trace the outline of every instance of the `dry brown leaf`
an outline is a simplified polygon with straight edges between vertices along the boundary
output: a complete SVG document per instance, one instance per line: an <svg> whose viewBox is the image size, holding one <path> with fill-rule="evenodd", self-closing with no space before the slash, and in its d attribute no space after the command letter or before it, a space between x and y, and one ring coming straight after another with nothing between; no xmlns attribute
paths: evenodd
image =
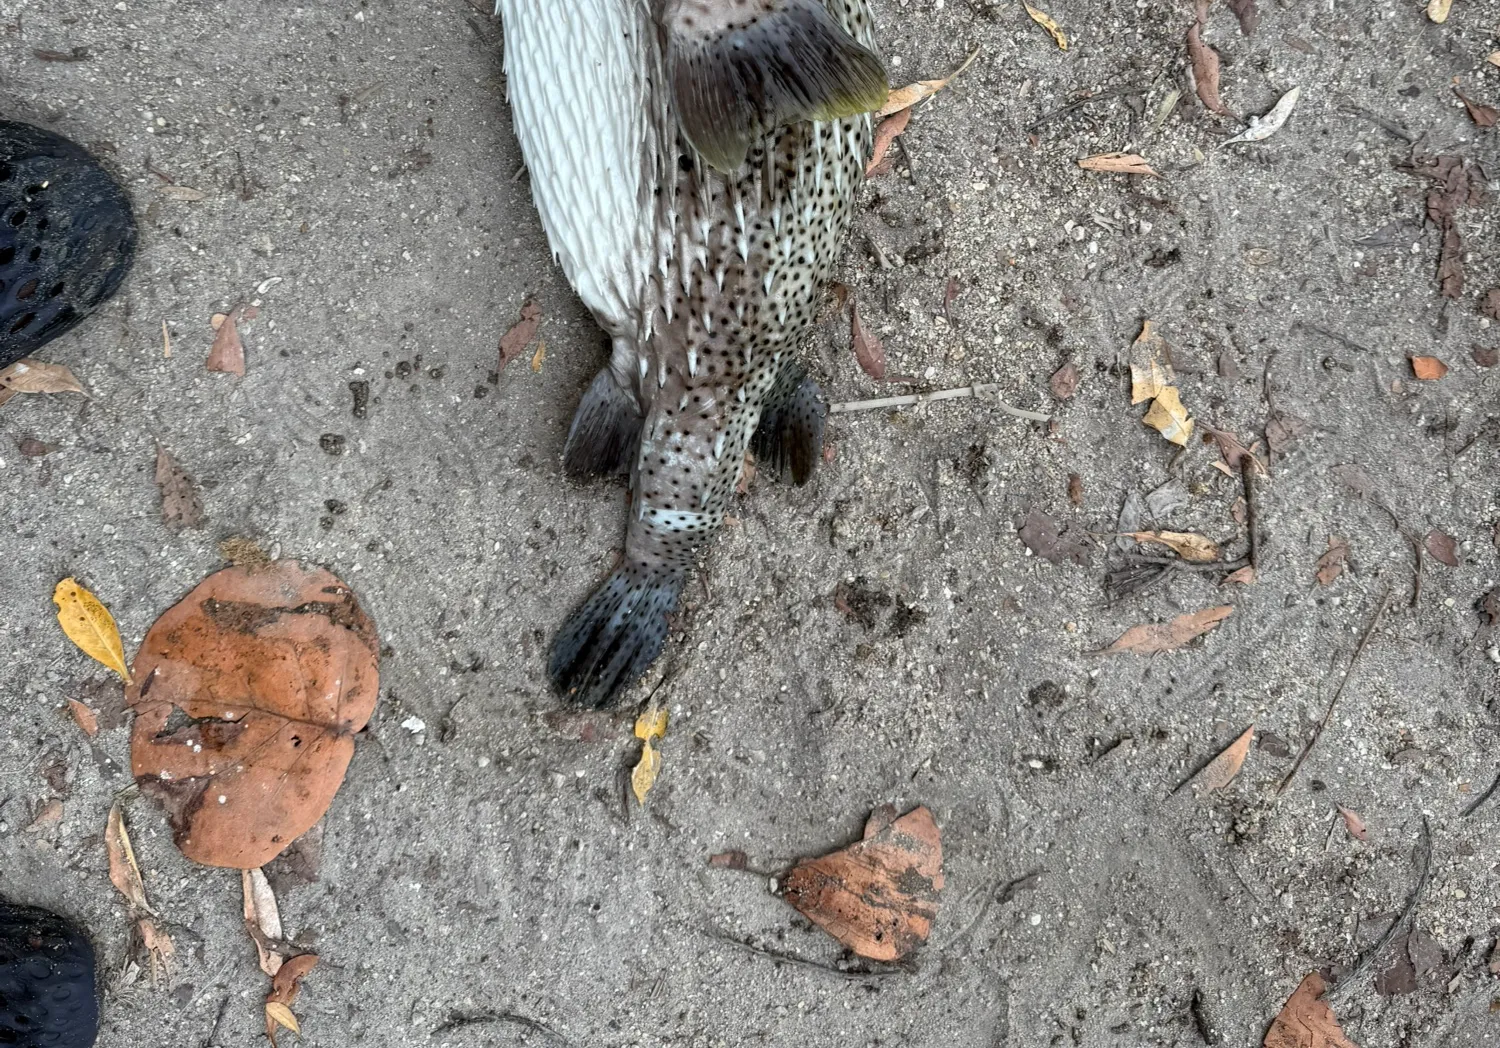
<svg viewBox="0 0 1500 1048"><path fill-rule="evenodd" d="M268 976L276 977L286 959L274 946L284 935L279 913L279 907L273 891L261 869L242 870L243 915L246 927L256 945L260 967Z"/></svg>
<svg viewBox="0 0 1500 1048"><path fill-rule="evenodd" d="M94 711L84 703L76 699L67 700L70 713L74 721L87 737L92 738L97 736L99 729L98 718Z"/></svg>
<svg viewBox="0 0 1500 1048"><path fill-rule="evenodd" d="M1181 402L1177 387L1167 386L1156 398L1142 420L1148 426L1158 431L1168 441L1185 447L1191 439L1194 423L1187 413Z"/></svg>
<svg viewBox="0 0 1500 1048"><path fill-rule="evenodd" d="M872 154L866 168L866 178L871 177L884 171L881 166L891 145L908 127L911 116L910 107L899 111L884 119L876 129Z"/></svg>
<svg viewBox="0 0 1500 1048"><path fill-rule="evenodd" d="M1063 51L1068 51L1068 42L1066 36L1054 19L1042 11L1023 0L1023 6L1031 18L1051 35L1058 48Z"/></svg>
<svg viewBox="0 0 1500 1048"><path fill-rule="evenodd" d="M1023 543L1036 555L1055 564L1061 564L1067 560L1080 565L1086 564L1092 548L1092 543L1086 531L1081 528L1066 524L1060 525L1051 517L1035 507L1030 507L1026 516L1017 525L1018 534Z"/></svg>
<svg viewBox="0 0 1500 1048"><path fill-rule="evenodd" d="M160 985L170 973L170 963L175 951L175 946L171 938L159 929L150 917L139 917L136 921L136 932L139 937L141 946L148 952L152 985Z"/></svg>
<svg viewBox="0 0 1500 1048"><path fill-rule="evenodd" d="M218 325L205 366L209 371L233 374L243 378L246 373L245 351L237 327L237 323L244 310L243 306L237 305L226 314Z"/></svg>
<svg viewBox="0 0 1500 1048"><path fill-rule="evenodd" d="M1348 832L1351 836L1361 841L1368 841L1368 831L1366 825L1361 817L1353 811L1340 805L1336 808L1343 818Z"/></svg>
<svg viewBox="0 0 1500 1048"><path fill-rule="evenodd" d="M69 392L82 393L82 387L69 369L61 365L50 364L23 357L0 370L0 407L15 395L28 394L53 394Z"/></svg>
<svg viewBox="0 0 1500 1048"><path fill-rule="evenodd" d="M1433 528L1425 537L1424 544L1427 551L1430 555L1441 563L1449 567L1455 568L1459 566L1458 547L1456 540L1441 530Z"/></svg>
<svg viewBox="0 0 1500 1048"><path fill-rule="evenodd" d="M1481 347L1476 345L1471 348L1471 357L1477 366L1488 368L1500 365L1500 348L1492 347Z"/></svg>
<svg viewBox="0 0 1500 1048"><path fill-rule="evenodd" d="M1254 567L1250 566L1245 566L1235 571L1229 575L1223 580L1225 584L1231 584L1250 585L1254 583L1256 579L1256 572Z"/></svg>
<svg viewBox="0 0 1500 1048"><path fill-rule="evenodd" d="M105 838L110 880L130 906L132 920L145 915L153 915L147 899L139 866L136 859L119 802L115 802L110 809L107 819Z"/></svg>
<svg viewBox="0 0 1500 1048"><path fill-rule="evenodd" d="M1414 164L1406 167L1412 174L1429 179L1436 184L1427 192L1426 211L1428 219L1439 228L1442 235L1438 266L1440 292L1446 298L1457 299L1462 297L1466 278L1464 265L1465 245L1455 217L1459 209L1480 205L1486 197L1485 182L1478 168L1461 157L1453 155L1439 155L1419 165Z"/></svg>
<svg viewBox="0 0 1500 1048"><path fill-rule="evenodd" d="M188 858L209 865L251 870L264 865L320 819L336 794L353 753L353 736L368 722L378 695L378 637L373 623L345 584L324 570L286 559L255 567L230 567L210 576L152 626L135 661L138 683L126 691L136 715L132 737L132 771L139 785L163 804L173 825L178 846Z"/></svg>
<svg viewBox="0 0 1500 1048"><path fill-rule="evenodd" d="M946 78L916 82L890 92L886 102L876 114L877 117L885 117L908 108L940 91L967 69L977 57L979 52L977 48L965 61L962 65Z"/></svg>
<svg viewBox="0 0 1500 1048"><path fill-rule="evenodd" d="M192 479L169 452L158 444L155 471L155 481L159 489L162 501L161 510L163 520L168 529L176 532L199 528L203 525L205 518L203 505Z"/></svg>
<svg viewBox="0 0 1500 1048"><path fill-rule="evenodd" d="M1115 152L1096 155L1081 159L1077 162L1079 167L1085 170L1106 173L1117 173L1160 177L1141 155Z"/></svg>
<svg viewBox="0 0 1500 1048"><path fill-rule="evenodd" d="M1059 400L1067 400L1075 395L1080 383L1080 374L1078 368L1072 361L1068 361L1053 374L1049 381L1049 386L1053 396Z"/></svg>
<svg viewBox="0 0 1500 1048"><path fill-rule="evenodd" d="M1324 586L1329 585L1342 575L1345 569L1347 558L1351 550L1350 544L1343 538L1330 537L1327 551L1317 561L1315 576L1318 583Z"/></svg>
<svg viewBox="0 0 1500 1048"><path fill-rule="evenodd" d="M529 300L523 304L518 322L502 335L499 342L499 367L503 370L507 364L521 353L535 336L541 322L541 313L538 305Z"/></svg>
<svg viewBox="0 0 1500 1048"><path fill-rule="evenodd" d="M1443 378L1449 370L1446 364L1438 358L1429 356L1414 356L1409 358L1415 379L1425 381L1434 381Z"/></svg>
<svg viewBox="0 0 1500 1048"><path fill-rule="evenodd" d="M28 830L33 831L45 828L60 821L64 814L64 804L60 799L50 798L41 805L36 814L27 827Z"/></svg>
<svg viewBox="0 0 1500 1048"><path fill-rule="evenodd" d="M1207 2L1200 2L1197 7L1195 22L1188 32L1186 39L1195 91L1199 98L1208 109L1220 115L1233 115L1221 101L1219 92L1220 76L1220 58L1216 51L1203 41L1201 33L1206 20Z"/></svg>
<svg viewBox="0 0 1500 1048"><path fill-rule="evenodd" d="M783 895L786 901L862 958L888 962L906 959L927 940L943 886L941 834L928 808L919 807L898 819L890 806L871 814L861 841L821 857L800 861L784 879Z"/></svg>
<svg viewBox="0 0 1500 1048"><path fill-rule="evenodd" d="M1257 0L1228 0L1229 8L1237 16L1243 34L1247 36L1252 35L1258 24L1259 18L1259 13L1257 9Z"/></svg>
<svg viewBox="0 0 1500 1048"><path fill-rule="evenodd" d="M1122 653L1153 654L1178 650L1196 638L1214 629L1233 613L1233 606L1221 606L1178 616L1166 623L1143 625L1130 628L1114 643L1096 654L1118 654Z"/></svg>
<svg viewBox="0 0 1500 1048"><path fill-rule="evenodd" d="M1129 359L1132 385L1131 390L1131 404L1135 405L1155 398L1170 385L1173 377L1169 366L1163 363L1163 357L1166 347L1164 340L1154 331L1154 322L1147 320L1143 322L1141 333L1131 346Z"/></svg>
<svg viewBox="0 0 1500 1048"><path fill-rule="evenodd" d="M266 1003L264 1007L266 1019L267 1035L273 1047L278 1048L275 1034L276 1028L285 1028L300 1037L300 1026L296 1017L287 1005L277 1002Z"/></svg>
<svg viewBox="0 0 1500 1048"><path fill-rule="evenodd" d="M1500 110L1490 106L1475 102L1465 95L1455 86L1453 90L1456 95L1464 105L1469 116L1476 125L1482 128L1493 128L1500 120Z"/></svg>
<svg viewBox="0 0 1500 1048"><path fill-rule="evenodd" d="M1219 547L1205 536L1192 533L1182 533L1167 531L1126 532L1126 536L1140 542L1148 542L1166 546L1188 561L1203 563L1211 562L1218 559L1220 555Z"/></svg>
<svg viewBox="0 0 1500 1048"><path fill-rule="evenodd" d="M1430 20L1436 23L1442 23L1447 20L1454 0L1429 0L1427 7L1427 14Z"/></svg>
<svg viewBox="0 0 1500 1048"><path fill-rule="evenodd" d="M713 868L736 870L743 870L747 868L748 862L748 857L744 851L735 849L711 855L708 860L708 865Z"/></svg>
<svg viewBox="0 0 1500 1048"><path fill-rule="evenodd" d="M853 348L857 360L863 370L871 377L878 381L884 381L886 376L887 362L883 346L879 339L869 333L861 321L857 302L852 302L851 307L851 325Z"/></svg>
<svg viewBox="0 0 1500 1048"><path fill-rule="evenodd" d="M1212 791L1224 788L1236 777L1245 762L1254 738L1255 729L1253 723L1241 735L1222 751L1201 771L1199 776L1206 790Z"/></svg>
<svg viewBox="0 0 1500 1048"><path fill-rule="evenodd" d="M274 976L272 987L265 1000L267 1036L275 1045L275 1029L279 1026L285 1027L300 1035L295 1018L290 1009L300 991L300 981L318 964L319 958L316 954L300 954L285 961ZM286 1021L289 1015L292 1022Z"/></svg>
<svg viewBox="0 0 1500 1048"><path fill-rule="evenodd" d="M1317 971L1306 976L1273 1022L1263 1041L1263 1048L1360 1048L1344 1035L1331 1009L1321 998L1327 987L1326 982Z"/></svg>
<svg viewBox="0 0 1500 1048"><path fill-rule="evenodd" d="M1084 499L1084 486L1081 476L1076 473L1070 473L1068 478L1067 489L1068 498L1074 506L1082 506Z"/></svg>

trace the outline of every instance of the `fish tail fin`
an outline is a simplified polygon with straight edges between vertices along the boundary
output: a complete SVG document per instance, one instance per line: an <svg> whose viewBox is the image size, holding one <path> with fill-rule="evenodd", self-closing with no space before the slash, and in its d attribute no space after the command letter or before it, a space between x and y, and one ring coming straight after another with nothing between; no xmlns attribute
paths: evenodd
<svg viewBox="0 0 1500 1048"><path fill-rule="evenodd" d="M564 470L576 476L625 472L629 469L638 441L642 420L635 398L618 383L607 366L598 373L584 394L575 413L564 449Z"/></svg>
<svg viewBox="0 0 1500 1048"><path fill-rule="evenodd" d="M789 467L795 485L803 485L809 479L821 454L827 408L821 391L799 362L787 356L781 365L775 382L767 397L759 425L753 438L752 446L759 468L778 478Z"/></svg>
<svg viewBox="0 0 1500 1048"><path fill-rule="evenodd" d="M666 20L669 73L682 134L711 167L729 173L743 165L754 140L778 128L799 122L837 120L878 109L888 97L888 84L883 63L838 23L822 0L774 0L754 15L703 0L680 0Z"/></svg>
<svg viewBox="0 0 1500 1048"><path fill-rule="evenodd" d="M636 681L663 649L668 630L668 615L675 609L685 578L682 572L669 569L650 569L627 563L614 571L567 621L553 643L548 672L558 690L576 705L597 708L615 705L627 687Z"/></svg>

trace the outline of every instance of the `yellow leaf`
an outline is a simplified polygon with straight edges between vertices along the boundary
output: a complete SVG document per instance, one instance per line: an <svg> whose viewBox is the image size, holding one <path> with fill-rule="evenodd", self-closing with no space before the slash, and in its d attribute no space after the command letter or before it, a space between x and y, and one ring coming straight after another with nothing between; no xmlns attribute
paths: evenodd
<svg viewBox="0 0 1500 1048"><path fill-rule="evenodd" d="M1446 21L1449 15L1453 0L1429 0L1427 11L1428 18L1435 23L1442 23Z"/></svg>
<svg viewBox="0 0 1500 1048"><path fill-rule="evenodd" d="M1045 13L1039 10L1023 0L1023 5L1032 19L1051 34L1060 50L1064 51L1068 50L1068 42L1063 32L1055 21Z"/></svg>
<svg viewBox="0 0 1500 1048"><path fill-rule="evenodd" d="M959 68L943 79L918 81L890 92L886 102L877 113L876 117L884 117L908 108L940 91L969 67L977 57L980 50L976 49Z"/></svg>
<svg viewBox="0 0 1500 1048"><path fill-rule="evenodd" d="M1143 324L1141 333L1132 345L1130 352L1130 366L1132 382L1132 405L1156 398L1173 381L1170 369L1162 364L1161 355L1166 343L1155 333L1153 321L1145 320Z"/></svg>
<svg viewBox="0 0 1500 1048"><path fill-rule="evenodd" d="M664 738L667 729L669 717L666 708L652 707L642 713L635 722L634 730L636 737L646 740Z"/></svg>
<svg viewBox="0 0 1500 1048"><path fill-rule="evenodd" d="M1140 155L1115 152L1093 156L1078 161L1078 166L1086 170L1108 173L1119 173L1160 177Z"/></svg>
<svg viewBox="0 0 1500 1048"><path fill-rule="evenodd" d="M1197 562L1209 562L1219 559L1219 549L1215 543L1203 536L1191 533L1182 533L1166 531L1157 532L1138 532L1126 533L1128 537L1140 542L1149 542L1167 546L1186 560Z"/></svg>
<svg viewBox="0 0 1500 1048"><path fill-rule="evenodd" d="M1143 419L1144 423L1161 433L1164 438L1171 442L1185 447L1190 440L1194 424L1181 403L1179 392L1175 387L1168 386L1157 396Z"/></svg>
<svg viewBox="0 0 1500 1048"><path fill-rule="evenodd" d="M277 1002L273 1002L265 1004L265 1012L268 1024L273 1023L280 1027L290 1030L296 1035L300 1036L300 1026L296 1017L287 1005ZM274 1034L272 1038L274 1045Z"/></svg>
<svg viewBox="0 0 1500 1048"><path fill-rule="evenodd" d="M531 360L530 365L533 372L538 374L542 369L546 351L545 341L539 341L537 349Z"/></svg>
<svg viewBox="0 0 1500 1048"><path fill-rule="evenodd" d="M131 679L126 663L119 631L109 611L92 593L77 583L76 579L70 577L61 581L55 589L53 599L58 608L58 620L65 633L83 652L117 673L129 684Z"/></svg>
<svg viewBox="0 0 1500 1048"><path fill-rule="evenodd" d="M648 738L644 743L640 760L632 771L631 779L632 789L638 802L643 805L658 776L661 765L661 758L659 753Z"/></svg>

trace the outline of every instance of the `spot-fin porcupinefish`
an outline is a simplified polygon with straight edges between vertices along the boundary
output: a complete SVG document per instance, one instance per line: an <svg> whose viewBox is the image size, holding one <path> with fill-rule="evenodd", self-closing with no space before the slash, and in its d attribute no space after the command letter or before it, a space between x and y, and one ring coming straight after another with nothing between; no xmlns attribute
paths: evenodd
<svg viewBox="0 0 1500 1048"><path fill-rule="evenodd" d="M873 50L873 20L867 0L498 0L514 124L550 247L576 291L613 342L611 356L582 397L564 448L564 468L573 475L630 472L632 493L623 561L564 625L552 647L548 671L559 690L582 706L610 705L657 658L694 556L720 526L749 448L768 472L806 482L820 456L826 404L792 351L812 319L847 232L872 140L872 114L888 97L885 69Z"/></svg>

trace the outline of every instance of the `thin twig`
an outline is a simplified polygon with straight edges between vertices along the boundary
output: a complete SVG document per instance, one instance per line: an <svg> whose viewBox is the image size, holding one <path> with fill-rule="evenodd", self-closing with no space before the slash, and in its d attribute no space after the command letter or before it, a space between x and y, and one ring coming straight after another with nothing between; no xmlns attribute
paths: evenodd
<svg viewBox="0 0 1500 1048"><path fill-rule="evenodd" d="M1400 930L1409 923L1429 880L1431 863L1431 830L1425 815L1422 820L1421 867L1417 883L1413 889L1402 912L1392 923L1378 941L1364 956L1351 971L1341 977L1329 995L1342 994L1355 984L1357 978L1391 942Z"/></svg>
<svg viewBox="0 0 1500 1048"><path fill-rule="evenodd" d="M1496 776L1488 788L1460 813L1465 818L1471 815L1500 790L1500 770L1497 770Z"/></svg>
<svg viewBox="0 0 1500 1048"><path fill-rule="evenodd" d="M705 929L703 934L728 945L734 946L744 951L776 961L798 965L821 972L853 980L859 980L886 977L903 973L900 969L876 970L845 970L793 955L763 948L720 932Z"/></svg>
<svg viewBox="0 0 1500 1048"><path fill-rule="evenodd" d="M1143 554L1129 554L1126 558L1126 563L1142 563L1172 567L1187 571L1213 572L1218 571L1233 571L1248 565L1249 561L1245 558L1229 561L1217 561L1209 563L1193 563L1180 558L1160 557Z"/></svg>
<svg viewBox="0 0 1500 1048"><path fill-rule="evenodd" d="M545 1034L565 1044L570 1043L565 1037L542 1022L519 1014L487 1012L475 1014L455 1013L451 1014L448 1020L441 1024L432 1031L433 1036L470 1025L500 1022L507 1023Z"/></svg>
<svg viewBox="0 0 1500 1048"><path fill-rule="evenodd" d="M972 397L978 398L983 394L997 392L1000 388L1000 383L985 383L925 393L831 404L828 410L830 414L846 413L889 408L914 406L931 402ZM1051 421L1052 415L1014 407L1002 401L996 400L990 402L1005 412L1019 418L1042 422Z"/></svg>
<svg viewBox="0 0 1500 1048"><path fill-rule="evenodd" d="M1259 464L1253 455L1248 454L1241 457L1241 471L1244 496L1246 504L1246 522L1249 539L1249 565L1258 575L1260 570L1259 557L1260 540L1254 478Z"/></svg>
<svg viewBox="0 0 1500 1048"><path fill-rule="evenodd" d="M1361 638L1339 683L1328 703L1323 716L1315 731L1302 750L1292 768L1277 788L1277 796L1282 793L1296 776L1311 750L1316 744L1331 720L1335 706L1351 675L1354 668L1379 624L1387 607L1389 596L1389 588L1382 595L1374 615Z"/></svg>

